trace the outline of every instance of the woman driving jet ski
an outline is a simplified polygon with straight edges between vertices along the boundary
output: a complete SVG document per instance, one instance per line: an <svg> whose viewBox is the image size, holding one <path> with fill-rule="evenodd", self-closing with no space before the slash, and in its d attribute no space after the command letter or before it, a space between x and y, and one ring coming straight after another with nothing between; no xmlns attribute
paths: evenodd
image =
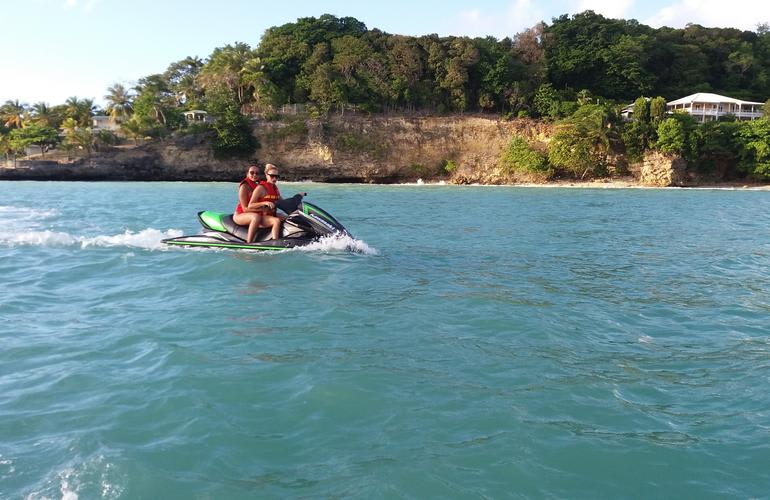
<svg viewBox="0 0 770 500"><path fill-rule="evenodd" d="M280 176L278 169L274 164L266 164L265 169L265 174L266 180L260 182L254 190L249 203L249 209L257 212L261 217L260 227L271 227L271 239L278 239L280 236L281 223L286 218L276 213L277 205L282 199L279 188L276 183Z"/></svg>

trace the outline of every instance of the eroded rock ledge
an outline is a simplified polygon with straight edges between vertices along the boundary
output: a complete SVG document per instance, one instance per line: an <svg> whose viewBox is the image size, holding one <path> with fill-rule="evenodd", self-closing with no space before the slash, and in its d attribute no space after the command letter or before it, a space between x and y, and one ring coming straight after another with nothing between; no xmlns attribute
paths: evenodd
<svg viewBox="0 0 770 500"><path fill-rule="evenodd" d="M278 164L286 180L311 180L321 182L349 182L382 183L412 182L418 179L451 181L456 172L461 182L499 183L507 180L496 169L501 152L515 132L536 143L547 143L551 130L550 124L524 119L508 121L480 116L423 117L346 115L333 117L323 123L300 117L287 117L280 121L255 122L254 129L261 146L252 160ZM73 160L59 159L19 160L15 167L0 168L0 179L56 180L211 181L234 181L242 176L248 159L221 160L214 157L207 136L198 135L117 148Z"/></svg>
<svg viewBox="0 0 770 500"><path fill-rule="evenodd" d="M159 142L150 142L134 146L124 146L72 160L59 157L34 160L20 160L14 165L0 166L0 179L11 180L222 181L237 181L242 177L247 163L255 160L261 164L270 162L279 165L286 180L295 181L374 183L395 183L444 180L449 183L509 184L541 181L519 177L497 166L502 153L514 134L524 137L535 147L545 150L553 132L551 124L531 119L503 120L482 115L425 116L381 115L336 115L322 122L299 116L286 116L277 121L254 121L254 133L261 146L252 158L222 160L215 158L207 135L190 135ZM631 166L632 177L622 179L637 185L658 186L697 185L697 179L689 177L684 159L669 155L649 153L641 164Z"/></svg>

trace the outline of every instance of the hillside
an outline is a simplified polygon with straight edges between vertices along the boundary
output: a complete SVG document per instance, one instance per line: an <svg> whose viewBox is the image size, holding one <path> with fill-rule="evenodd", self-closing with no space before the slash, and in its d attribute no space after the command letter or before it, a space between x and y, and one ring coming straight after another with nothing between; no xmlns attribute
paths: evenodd
<svg viewBox="0 0 770 500"><path fill-rule="evenodd" d="M298 117L277 121L254 122L254 133L261 145L255 156L260 165L268 162L280 165L286 180L310 180L324 182L396 183L423 180L446 180L457 183L475 182L497 184L520 180L498 170L497 164L502 150L516 133L536 143L546 143L551 132L551 125L540 121L521 119L506 121L496 117L472 116L370 116L349 114L345 116L334 116L323 122ZM48 159L21 160L0 170L0 178L45 180L234 181L241 177L248 160L219 160L213 156L209 138L203 135L190 135L170 140L150 142L133 147L115 148L70 161L53 159L57 156L48 154Z"/></svg>

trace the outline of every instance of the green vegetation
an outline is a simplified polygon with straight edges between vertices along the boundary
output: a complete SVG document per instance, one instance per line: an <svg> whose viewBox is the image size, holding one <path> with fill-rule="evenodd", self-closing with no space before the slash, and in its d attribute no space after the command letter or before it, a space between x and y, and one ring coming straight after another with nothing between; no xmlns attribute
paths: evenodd
<svg viewBox="0 0 770 500"><path fill-rule="evenodd" d="M500 160L499 164L506 172L511 173L518 171L533 173L550 174L550 169L547 156L529 145L525 139L518 136L514 136L504 151Z"/></svg>
<svg viewBox="0 0 770 500"><path fill-rule="evenodd" d="M254 118L281 119L281 106L298 104L308 111L275 133L302 135L306 118L324 120L329 113L402 111L495 113L505 117L529 116L555 122L557 133L544 160L522 140L514 139L500 161L506 169L551 172L556 175L582 177L607 175L609 156L624 154L633 162L652 149L683 156L702 171L737 177L768 178L767 158L763 146L766 118L755 123L725 122L697 127L680 116L666 117L665 101L700 91L716 92L747 100L765 99L770 93L770 25L758 25L755 32L687 25L684 29L652 28L634 20L608 19L591 11L539 23L509 39L394 35L370 28L354 18L323 15L269 28L255 48L241 41L216 48L205 60L193 56L171 63L164 73L145 76L131 89L117 83L105 90L106 109L99 110L92 100L72 97L57 107L40 102L30 106L11 99L0 107L0 146L7 157L21 153L30 145L40 147L41 153L58 144L73 151L87 151L114 140L103 134L88 141L84 135L95 113L106 113L121 127L121 135L135 141L197 131L211 135L214 152L221 157L248 157L259 147L252 130ZM340 149L382 155L388 148L360 134L345 132L337 137ZM206 123L187 124L184 111L205 110L210 118ZM619 123L617 111L635 98L633 122ZM770 98L763 108L770 117Z"/></svg>
<svg viewBox="0 0 770 500"><path fill-rule="evenodd" d="M450 175L457 170L458 166L454 161L450 159L446 159L441 163L440 170L444 173Z"/></svg>
<svg viewBox="0 0 770 500"><path fill-rule="evenodd" d="M770 119L764 118L765 119L748 122L737 131L736 137L739 147L740 168L751 176L763 179L770 179Z"/></svg>
<svg viewBox="0 0 770 500"><path fill-rule="evenodd" d="M587 177L604 176L607 172L607 158L614 136L613 121L615 117L606 106L590 104L581 107L571 116L557 124L557 131L549 146L548 158L552 166L571 176L576 176L582 179Z"/></svg>

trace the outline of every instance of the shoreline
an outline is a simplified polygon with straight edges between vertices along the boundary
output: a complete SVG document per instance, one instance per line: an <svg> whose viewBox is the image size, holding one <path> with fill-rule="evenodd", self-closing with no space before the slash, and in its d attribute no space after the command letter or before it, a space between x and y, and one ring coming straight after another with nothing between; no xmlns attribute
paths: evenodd
<svg viewBox="0 0 770 500"><path fill-rule="evenodd" d="M477 187L565 189L637 189L650 190L655 189L678 190L725 190L748 191L770 191L770 184L757 184L736 182L714 183L686 186L655 186L642 184L631 178L626 179L599 179L583 181L567 180L562 180L539 183L506 183L496 184L474 183L455 183L444 180L425 180L421 179L411 182L396 182L388 183L366 182L327 182L310 179L294 180L283 180L281 184L307 184L379 186L432 187ZM58 176L45 176L37 175L28 177L20 176L7 177L2 174L6 170L16 171L20 169L0 165L0 181L5 182L133 182L141 183L168 182L180 183L189 182L197 182L206 183L211 182L234 183L238 180L206 179L164 179L150 178L146 179L104 178L62 178Z"/></svg>

